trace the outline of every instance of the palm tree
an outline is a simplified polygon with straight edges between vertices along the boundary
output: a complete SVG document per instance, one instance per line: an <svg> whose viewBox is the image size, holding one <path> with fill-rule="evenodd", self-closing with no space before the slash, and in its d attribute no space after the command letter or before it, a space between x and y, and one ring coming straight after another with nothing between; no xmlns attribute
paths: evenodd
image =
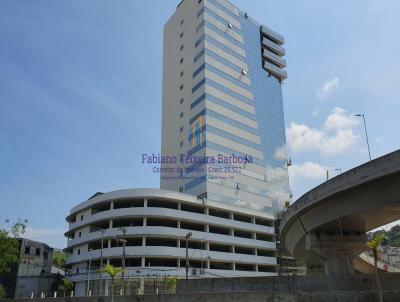
<svg viewBox="0 0 400 302"><path fill-rule="evenodd" d="M123 269L124 268L119 267L115 267L109 264L104 267L103 272L108 273L111 279L111 302L113 302L114 286L115 277L120 273L122 273Z"/></svg>
<svg viewBox="0 0 400 302"><path fill-rule="evenodd" d="M72 290L73 286L73 285L67 278L63 278L61 281L61 282L58 287L58 291L63 293L63 296L66 297L66 294Z"/></svg>
<svg viewBox="0 0 400 302"><path fill-rule="evenodd" d="M378 270L378 264L377 266L378 258L378 248L387 237L383 234L376 234L378 235L374 235L372 239L367 242L367 246L372 250L373 254L375 271L376 279L378 290L379 302L383 302L383 297L381 285Z"/></svg>
<svg viewBox="0 0 400 302"><path fill-rule="evenodd" d="M176 289L176 285L177 279L176 277L165 277L164 282L164 287L166 287L166 290L171 293L174 293Z"/></svg>

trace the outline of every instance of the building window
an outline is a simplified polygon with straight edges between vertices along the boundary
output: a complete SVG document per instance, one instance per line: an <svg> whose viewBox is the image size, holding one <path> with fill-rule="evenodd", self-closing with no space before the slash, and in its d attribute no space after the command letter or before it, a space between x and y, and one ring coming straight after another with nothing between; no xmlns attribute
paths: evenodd
<svg viewBox="0 0 400 302"><path fill-rule="evenodd" d="M181 38L183 38L183 32L181 32L180 37Z"/></svg>
<svg viewBox="0 0 400 302"><path fill-rule="evenodd" d="M183 187L179 187L179 192L183 192Z"/></svg>
<svg viewBox="0 0 400 302"><path fill-rule="evenodd" d="M30 254L30 246L25 246L25 254Z"/></svg>
<svg viewBox="0 0 400 302"><path fill-rule="evenodd" d="M79 231L78 236L81 237L82 233L80 232Z"/></svg>
<svg viewBox="0 0 400 302"><path fill-rule="evenodd" d="M80 255L80 249L78 249L77 252L78 255Z"/></svg>
<svg viewBox="0 0 400 302"><path fill-rule="evenodd" d="M195 45L195 48L200 45L200 44L204 39L204 35L201 37L196 41L194 47Z"/></svg>
<svg viewBox="0 0 400 302"><path fill-rule="evenodd" d="M79 274L79 267L76 268L76 273Z"/></svg>
<svg viewBox="0 0 400 302"><path fill-rule="evenodd" d="M41 254L41 249L40 248L36 248L36 254L35 252L36 256L40 256Z"/></svg>
<svg viewBox="0 0 400 302"><path fill-rule="evenodd" d="M180 100L180 104L183 104L184 100L182 97Z"/></svg>
<svg viewBox="0 0 400 302"><path fill-rule="evenodd" d="M180 60L180 64L182 64L184 60L182 57Z"/></svg>
<svg viewBox="0 0 400 302"><path fill-rule="evenodd" d="M202 1L203 0L198 0L199 5Z"/></svg>
<svg viewBox="0 0 400 302"><path fill-rule="evenodd" d="M43 253L43 257L46 261L48 258L48 253L49 252L45 251Z"/></svg>
<svg viewBox="0 0 400 302"><path fill-rule="evenodd" d="M184 75L184 71L181 71L180 73L180 77L182 77Z"/></svg>
<svg viewBox="0 0 400 302"><path fill-rule="evenodd" d="M182 44L180 47L180 51L182 51L184 49L184 45Z"/></svg>
<svg viewBox="0 0 400 302"><path fill-rule="evenodd" d="M183 118L183 114L184 115L182 111L180 114L180 118Z"/></svg>
<svg viewBox="0 0 400 302"><path fill-rule="evenodd" d="M183 18L180 22L180 25L183 25L184 24L184 20Z"/></svg>
<svg viewBox="0 0 400 302"><path fill-rule="evenodd" d="M180 127L180 132L183 132L183 126Z"/></svg>
<svg viewBox="0 0 400 302"><path fill-rule="evenodd" d="M83 215L80 216L81 222L83 219Z"/></svg>
<svg viewBox="0 0 400 302"><path fill-rule="evenodd" d="M183 147L183 141L180 141L180 147Z"/></svg>
<svg viewBox="0 0 400 302"><path fill-rule="evenodd" d="M182 91L184 87L184 85L180 85L180 91Z"/></svg>

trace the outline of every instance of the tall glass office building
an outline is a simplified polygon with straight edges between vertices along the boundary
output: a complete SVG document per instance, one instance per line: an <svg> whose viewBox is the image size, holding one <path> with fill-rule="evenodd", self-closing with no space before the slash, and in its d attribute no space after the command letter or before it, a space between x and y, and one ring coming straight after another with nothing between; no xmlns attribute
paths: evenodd
<svg viewBox="0 0 400 302"><path fill-rule="evenodd" d="M281 35L258 23L226 0L184 0L178 6L176 11L164 27L162 157L161 188L183 192L199 196L205 203L222 205L249 213L256 213L271 219L289 198L286 145L282 96L282 81L286 79L284 39Z"/></svg>
<svg viewBox="0 0 400 302"><path fill-rule="evenodd" d="M201 278L256 276L276 275L279 269L274 215L289 198L288 176L282 98L282 81L286 78L283 37L257 22L225 0L183 0L166 25L164 33L162 153L149 156L150 161L162 161L161 189L129 189L96 194L73 208L67 218L69 229L65 234L69 239L67 264L70 268L69 279L73 282L75 295L106 294L110 289L109 277L92 268L107 264L124 267L124 293L158 291L157 276Z"/></svg>

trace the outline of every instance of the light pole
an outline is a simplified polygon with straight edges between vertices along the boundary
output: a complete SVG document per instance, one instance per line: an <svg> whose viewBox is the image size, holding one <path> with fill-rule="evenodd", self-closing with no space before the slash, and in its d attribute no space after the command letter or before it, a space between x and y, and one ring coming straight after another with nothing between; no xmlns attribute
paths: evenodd
<svg viewBox="0 0 400 302"><path fill-rule="evenodd" d="M201 268L200 275L202 279L204 271L203 260L203 253L204 243L204 239L202 239L201 246Z"/></svg>
<svg viewBox="0 0 400 302"><path fill-rule="evenodd" d="M189 267L189 263L188 248L188 242L192 235L192 232L188 232L190 233L187 233L185 237L186 241L186 280L188 280Z"/></svg>
<svg viewBox="0 0 400 302"><path fill-rule="evenodd" d="M91 253L92 249L89 249L89 263L88 272L87 287L87 296L89 296L90 292L90 283L91 267L91 262L92 258Z"/></svg>
<svg viewBox="0 0 400 302"><path fill-rule="evenodd" d="M124 239L120 240L123 244L123 249L122 266L123 267L122 274L122 294L125 295L125 262L126 258L125 249L127 241L125 238L127 230L126 227L121 227L120 230L121 230L123 234L123 238Z"/></svg>
<svg viewBox="0 0 400 302"><path fill-rule="evenodd" d="M364 126L366 138L366 139L368 150L370 162L372 160L371 157L369 142L367 130L366 123L365 114L357 114L354 116L358 117L362 117L363 119Z"/></svg>
<svg viewBox="0 0 400 302"><path fill-rule="evenodd" d="M103 269L103 253L104 237L105 229L102 229L100 230L101 234L101 243L100 260L100 272L99 289L99 294L101 297L102 293L102 285L103 279L102 281Z"/></svg>

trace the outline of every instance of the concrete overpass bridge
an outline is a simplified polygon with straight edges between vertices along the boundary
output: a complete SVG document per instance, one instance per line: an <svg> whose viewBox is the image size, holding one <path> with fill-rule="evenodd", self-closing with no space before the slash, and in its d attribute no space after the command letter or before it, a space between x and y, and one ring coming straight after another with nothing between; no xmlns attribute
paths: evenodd
<svg viewBox="0 0 400 302"><path fill-rule="evenodd" d="M283 216L280 229L280 237L281 243L299 262L307 267L307 274L314 274L323 273L330 274L350 274L356 271L366 272L369 270L358 257L360 253L368 250L366 233L378 227L400 219L400 150L398 150L352 169L331 179L311 190L295 201Z"/></svg>

